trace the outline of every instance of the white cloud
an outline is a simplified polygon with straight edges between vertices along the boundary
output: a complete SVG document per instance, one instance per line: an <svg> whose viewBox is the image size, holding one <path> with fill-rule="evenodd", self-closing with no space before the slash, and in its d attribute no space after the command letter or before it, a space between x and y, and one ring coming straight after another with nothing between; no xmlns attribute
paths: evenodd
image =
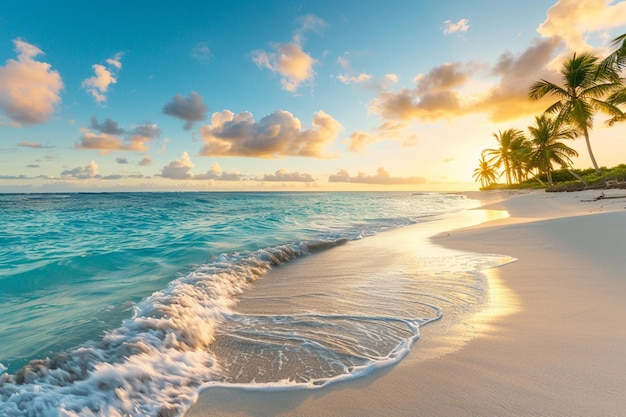
<svg viewBox="0 0 626 417"><path fill-rule="evenodd" d="M283 89L290 92L295 92L302 82L313 80L315 74L313 69L313 65L318 64L318 61L302 50L301 46L295 43L287 43L285 44L272 44L273 49L277 52L257 51L253 52L253 62L261 68L265 68L278 73L282 76L281 83Z"/></svg>
<svg viewBox="0 0 626 417"><path fill-rule="evenodd" d="M0 109L4 111L14 126L39 124L47 121L50 116L61 102L60 92L63 88L61 77L57 71L51 70L51 64L37 61L33 58L44 53L38 48L20 39L13 40L18 60L9 59L4 67L0 67Z"/></svg>
<svg viewBox="0 0 626 417"><path fill-rule="evenodd" d="M122 52L119 52L114 55L114 57L107 59L106 62L107 63L112 66L118 70L122 69L121 58L123 54Z"/></svg>
<svg viewBox="0 0 626 417"><path fill-rule="evenodd" d="M190 171L193 169L194 165L191 161L187 152L183 152L183 153L180 159L171 162L166 166L162 168L160 175L165 178L178 179L191 179L193 176Z"/></svg>
<svg viewBox="0 0 626 417"><path fill-rule="evenodd" d="M93 96L97 103L101 104L107 101L106 93L107 93L110 85L117 83L117 73L122 67L121 61L122 53L118 52L115 56L106 60L106 62L109 66L109 69L103 65L97 64L92 65L95 75L82 81L82 87Z"/></svg>
<svg viewBox="0 0 626 417"><path fill-rule="evenodd" d="M304 35L309 32L321 33L327 26L325 21L312 15L307 15L299 19L301 25L296 31L291 42L281 43L272 43L271 46L274 52L269 52L262 50L252 51L252 61L260 68L264 68L281 75L281 84L283 89L294 93L303 82L312 82L315 76L313 66L320 63L309 54L303 51L302 46L304 42Z"/></svg>
<svg viewBox="0 0 626 417"><path fill-rule="evenodd" d="M214 163L211 168L207 173L195 175L190 171L194 168L194 166L187 152L184 151L180 159L170 162L167 166L163 167L160 174L161 177L179 180L210 180L233 181L238 181L242 179L243 175L236 173L224 172L218 163Z"/></svg>
<svg viewBox="0 0 626 417"><path fill-rule="evenodd" d="M457 33L463 32L467 32L470 27L468 19L462 18L458 22L454 23L449 20L444 21L442 29L443 29L443 33L447 35Z"/></svg>
<svg viewBox="0 0 626 417"><path fill-rule="evenodd" d="M591 46L585 40L587 34L601 32L620 26L626 25L626 2L622 1L616 2L612 0L559 0L548 10L546 20L536 29L542 36L559 38L565 41L570 50L577 51L590 50Z"/></svg>

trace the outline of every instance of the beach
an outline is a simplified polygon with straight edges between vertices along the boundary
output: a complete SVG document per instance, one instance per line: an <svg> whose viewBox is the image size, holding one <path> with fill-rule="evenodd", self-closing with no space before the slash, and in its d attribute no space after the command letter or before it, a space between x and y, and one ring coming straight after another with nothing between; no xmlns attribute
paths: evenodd
<svg viewBox="0 0 626 417"><path fill-rule="evenodd" d="M444 318L420 328L420 337L407 356L396 365L372 372L360 378L315 389L264 392L227 388L207 388L186 416L417 416L520 416L617 416L626 414L626 299L626 255L626 199L624 190L606 190L602 200L598 189L574 193L515 192L507 191L470 193L470 197L481 200L482 208L447 217L429 227L410 226L344 245L285 265L270 272L266 279L283 279L291 274L327 274L314 265L334 265L333 274L338 279L343 264L358 265L359 271L372 270L385 274L399 264L407 271L416 247L428 245L435 255L439 251L461 251L514 257L517 261L485 271L489 281L489 301L484 308L450 325Z"/></svg>

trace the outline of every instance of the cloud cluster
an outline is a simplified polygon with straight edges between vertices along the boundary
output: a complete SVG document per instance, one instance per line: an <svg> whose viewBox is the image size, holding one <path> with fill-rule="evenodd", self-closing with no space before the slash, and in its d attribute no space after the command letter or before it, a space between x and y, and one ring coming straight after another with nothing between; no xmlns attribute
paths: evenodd
<svg viewBox="0 0 626 417"><path fill-rule="evenodd" d="M47 121L61 101L60 93L63 88L63 82L58 72L51 69L51 65L34 59L37 55L44 54L39 48L20 39L13 40L17 54L17 60L8 59L5 66L0 66L0 109L4 111L14 126L30 125L39 124Z"/></svg>
<svg viewBox="0 0 626 417"><path fill-rule="evenodd" d="M428 74L421 74L414 78L417 85L413 88L405 88L398 91L382 91L370 104L370 110L380 115L385 121L424 121L429 122L477 113L486 113L494 123L509 120L543 111L546 107L546 101L532 101L528 99L528 89L539 78L553 78L557 75L546 68L561 45L560 39L548 38L534 41L524 52L517 56L507 52L501 55L496 64L490 69L486 65L455 63L448 63L432 69ZM497 77L493 86L485 91L467 92L470 81L483 76Z"/></svg>
<svg viewBox="0 0 626 417"><path fill-rule="evenodd" d="M290 172L284 169L279 169L273 174L265 174L261 180L271 182L301 182L308 183L316 181L311 174L305 173L294 172Z"/></svg>
<svg viewBox="0 0 626 417"><path fill-rule="evenodd" d="M105 61L108 66L97 64L92 65L95 75L82 81L82 87L86 89L86 91L92 95L98 104L104 103L107 99L106 94L111 84L115 84L117 81L117 74L122 67L121 58L123 54L122 52L118 52L114 57L109 58Z"/></svg>
<svg viewBox="0 0 626 417"><path fill-rule="evenodd" d="M303 50L304 35L308 32L320 33L325 29L327 25L325 21L312 15L308 15L300 18L300 26L296 31L291 42L283 43L270 43L274 52L268 52L264 50L257 50L252 52L252 60L258 67L268 69L273 72L281 75L281 84L283 89L290 92L295 92L302 83L313 81L315 74L313 66L319 63L317 60Z"/></svg>
<svg viewBox="0 0 626 417"><path fill-rule="evenodd" d="M92 116L89 128L83 128L79 129L82 134L76 146L77 149L98 150L104 154L114 151L127 151L144 152L149 149L149 142L161 136L161 129L155 124L140 124L130 131L121 128L118 123L110 119L105 119L104 123L99 123L96 117Z"/></svg>
<svg viewBox="0 0 626 417"><path fill-rule="evenodd" d="M329 182L357 183L364 184L389 185L413 185L426 183L426 179L421 177L393 177L382 167L377 170L376 175L367 175L363 173L358 173L357 176L350 176L346 170L340 170L334 175L329 176Z"/></svg>
<svg viewBox="0 0 626 417"><path fill-rule="evenodd" d="M591 50L591 46L585 40L587 34L608 30L615 27L622 26L626 23L626 2L611 0L560 0L548 10L546 20L536 29L543 37L558 38L564 40L569 49L575 51Z"/></svg>
<svg viewBox="0 0 626 417"><path fill-rule="evenodd" d="M460 63L447 63L433 69L427 74L420 74L414 78L416 85L413 89L405 88L398 91L383 91L379 93L378 97L371 102L370 109L374 112L380 114L386 119L410 120L415 119L426 121L431 121L460 115L464 112L460 95L457 89L466 83L474 69L472 65L467 65Z"/></svg>
<svg viewBox="0 0 626 417"><path fill-rule="evenodd" d="M165 105L162 109L163 113L183 120L185 121L184 130L191 130L196 122L205 120L208 109L208 106L204 103L201 95L195 92L191 92L186 98L179 94L175 95L170 102Z"/></svg>
<svg viewBox="0 0 626 417"><path fill-rule="evenodd" d="M323 147L335 139L342 128L341 124L329 115L322 111L315 113L313 118L311 130L303 128L301 122L289 112L279 110L264 117L257 122L249 111L236 114L228 110L212 114L211 124L200 127L200 133L205 144L200 153L206 156L243 156L265 158L276 158L288 156L294 156L324 158L329 156L323 152Z"/></svg>
<svg viewBox="0 0 626 417"><path fill-rule="evenodd" d="M92 160L87 166L83 167L79 167L69 170L62 171L60 175L63 177L74 179L78 179L101 178L98 174L98 165Z"/></svg>
<svg viewBox="0 0 626 417"><path fill-rule="evenodd" d="M223 171L219 164L215 163L211 166L210 170L203 174L194 174L191 172L194 166L187 152L184 151L180 159L172 161L162 169L159 175L164 178L168 178L178 180L207 180L230 181L239 181L245 176L234 172L227 172Z"/></svg>

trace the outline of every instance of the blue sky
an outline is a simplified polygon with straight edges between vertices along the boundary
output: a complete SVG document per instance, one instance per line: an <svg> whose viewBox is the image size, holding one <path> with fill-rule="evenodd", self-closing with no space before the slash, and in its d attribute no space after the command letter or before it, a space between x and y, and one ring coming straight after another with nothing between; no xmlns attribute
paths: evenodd
<svg viewBox="0 0 626 417"><path fill-rule="evenodd" d="M491 134L509 128L525 129L547 105L524 99L529 84L543 77L558 81L558 64L573 51L591 50L599 56L606 55L612 39L626 30L626 3L608 0L458 1L433 2L427 1L188 1L166 6L145 1L94 3L6 0L0 11L0 192L148 190L313 190L377 189L463 190L477 188L471 177L482 149L495 145ZM599 117L591 137L599 164L609 166L625 161L624 126L605 128ZM582 139L571 144L581 153L575 166L590 167Z"/></svg>

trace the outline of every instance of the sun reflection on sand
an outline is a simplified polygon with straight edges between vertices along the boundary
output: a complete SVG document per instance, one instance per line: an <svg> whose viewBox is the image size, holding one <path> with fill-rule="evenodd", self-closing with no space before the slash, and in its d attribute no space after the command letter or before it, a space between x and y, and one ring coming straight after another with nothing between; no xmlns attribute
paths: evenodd
<svg viewBox="0 0 626 417"><path fill-rule="evenodd" d="M471 319L474 328L478 335L492 336L496 335L494 331L494 325L499 319L522 311L522 307L516 294L508 287L505 284L500 276L501 267L497 267L482 271L486 276L488 280L489 293L488 296L489 300L484 309L475 314Z"/></svg>

